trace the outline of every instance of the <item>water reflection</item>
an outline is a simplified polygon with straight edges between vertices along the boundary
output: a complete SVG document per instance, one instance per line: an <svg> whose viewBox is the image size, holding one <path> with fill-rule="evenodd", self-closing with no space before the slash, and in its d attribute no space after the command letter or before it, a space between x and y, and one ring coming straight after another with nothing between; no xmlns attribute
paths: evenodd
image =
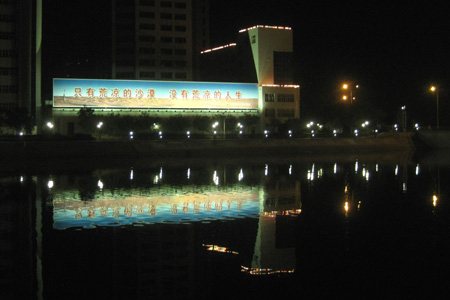
<svg viewBox="0 0 450 300"><path fill-rule="evenodd" d="M236 298L236 290L243 296L270 295L287 296L287 291L294 291L298 295L312 291L323 295L328 290L341 295L336 288L349 280L361 288L362 296L384 294L371 283L389 283L389 274L403 276L397 283L403 288L408 281L414 282L419 274L426 276L428 283L438 279L437 275L450 260L447 254L450 249L447 195L449 188L440 181L448 179L448 168L415 164L387 164L371 161L355 160L347 163L331 162L233 164L225 165L216 163L202 167L191 165L142 167L136 166L114 169L102 168L79 174L60 173L21 174L3 177L0 182L1 244L1 266L7 278L2 281L11 298L44 299L106 298L131 299L152 297L170 299L210 298L219 293L222 298Z"/></svg>

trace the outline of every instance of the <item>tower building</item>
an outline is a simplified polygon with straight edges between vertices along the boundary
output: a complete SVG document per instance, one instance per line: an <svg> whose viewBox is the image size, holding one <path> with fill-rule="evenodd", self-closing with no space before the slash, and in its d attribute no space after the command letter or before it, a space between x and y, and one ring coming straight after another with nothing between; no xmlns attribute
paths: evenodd
<svg viewBox="0 0 450 300"><path fill-rule="evenodd" d="M209 0L114 0L112 12L112 79L162 80L186 81L198 79L198 68L200 51L209 46Z"/></svg>
<svg viewBox="0 0 450 300"><path fill-rule="evenodd" d="M36 107L40 107L41 103L41 44L42 0L0 0L0 109L3 111L9 111L19 109L26 111L29 117L34 117L37 111Z"/></svg>

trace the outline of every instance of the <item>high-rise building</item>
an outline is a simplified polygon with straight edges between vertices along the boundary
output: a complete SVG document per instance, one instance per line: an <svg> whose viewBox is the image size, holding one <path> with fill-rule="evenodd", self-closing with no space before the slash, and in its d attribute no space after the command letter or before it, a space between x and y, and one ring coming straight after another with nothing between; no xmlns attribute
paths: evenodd
<svg viewBox="0 0 450 300"><path fill-rule="evenodd" d="M114 0L112 14L112 78L117 79L158 80L167 80L186 81L198 79L199 52L209 46L209 0Z"/></svg>
<svg viewBox="0 0 450 300"><path fill-rule="evenodd" d="M30 117L36 116L37 109L41 104L41 32L42 0L0 0L0 109L3 110L25 109Z"/></svg>

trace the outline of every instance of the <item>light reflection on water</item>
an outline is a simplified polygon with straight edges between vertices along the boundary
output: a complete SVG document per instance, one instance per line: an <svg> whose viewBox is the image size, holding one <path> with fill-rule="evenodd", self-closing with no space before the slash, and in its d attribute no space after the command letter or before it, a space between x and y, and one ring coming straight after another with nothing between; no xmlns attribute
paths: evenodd
<svg viewBox="0 0 450 300"><path fill-rule="evenodd" d="M1 224L16 224L21 230L35 236L35 243L17 252L1 252L7 258L31 255L41 259L29 262L38 290L31 289L35 298L51 299L71 289L65 299L106 297L124 299L152 297L170 299L196 298L205 299L220 293L225 298L233 298L238 287L245 290L240 294L245 296L266 295L287 296L289 289L299 295L313 290L319 294L327 294L325 287L331 287L334 296L347 294L336 288L349 280L361 286L361 296L384 294L370 282L387 283L386 273L404 277L398 281L403 289L408 280L414 282L419 272L414 269L427 266L421 275L427 276L427 282L437 279L439 267L450 261L446 253L450 250L447 195L448 187L442 184L448 177L448 168L410 164L387 164L357 160L348 163L328 162L288 163L284 164L264 163L247 165L180 166L176 167L163 165L151 168L97 169L81 174L58 173L33 176L21 174L0 180L2 200L9 194L9 202L3 202L0 211L4 217L15 206L36 199L23 213L34 214L27 227L11 218ZM24 243L2 226L0 237L14 247ZM99 282L98 277L116 285L111 289ZM80 276L84 278L84 285L78 285ZM20 216L22 209L13 210Z"/></svg>
<svg viewBox="0 0 450 300"><path fill-rule="evenodd" d="M65 229L69 227L80 227L89 228L93 226L114 226L138 223L145 224L164 222L192 222L216 219L223 219L259 216L259 199L260 193L257 188L231 187L224 190L210 189L206 186L193 188L185 185L182 189L175 189L170 186L161 186L155 191L151 191L147 194L138 194L132 190L126 195L115 195L105 192L90 201L84 201L72 198L64 192L55 191L53 195L53 228L58 229Z"/></svg>

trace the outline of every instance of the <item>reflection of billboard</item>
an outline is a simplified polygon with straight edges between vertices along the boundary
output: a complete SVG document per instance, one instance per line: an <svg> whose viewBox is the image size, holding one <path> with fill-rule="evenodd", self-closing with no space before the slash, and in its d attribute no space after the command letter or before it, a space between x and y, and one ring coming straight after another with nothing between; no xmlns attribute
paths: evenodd
<svg viewBox="0 0 450 300"><path fill-rule="evenodd" d="M146 81L112 80L70 79L53 79L53 107L58 108L74 108L86 106L96 108L166 108L201 109L257 109L258 103L258 84L236 83L179 82L173 81Z"/></svg>
<svg viewBox="0 0 450 300"><path fill-rule="evenodd" d="M82 201L78 199L70 199L56 195L53 198L53 229L63 229L74 227L92 228L96 226L116 226L134 224L148 224L168 222L190 222L207 221L213 219L229 219L247 217L257 217L259 213L259 194L257 190L244 190L240 189L233 191L213 191L206 193L198 193L168 194L160 195L156 194L148 195L129 195L121 197L103 194L94 200L90 201Z"/></svg>

